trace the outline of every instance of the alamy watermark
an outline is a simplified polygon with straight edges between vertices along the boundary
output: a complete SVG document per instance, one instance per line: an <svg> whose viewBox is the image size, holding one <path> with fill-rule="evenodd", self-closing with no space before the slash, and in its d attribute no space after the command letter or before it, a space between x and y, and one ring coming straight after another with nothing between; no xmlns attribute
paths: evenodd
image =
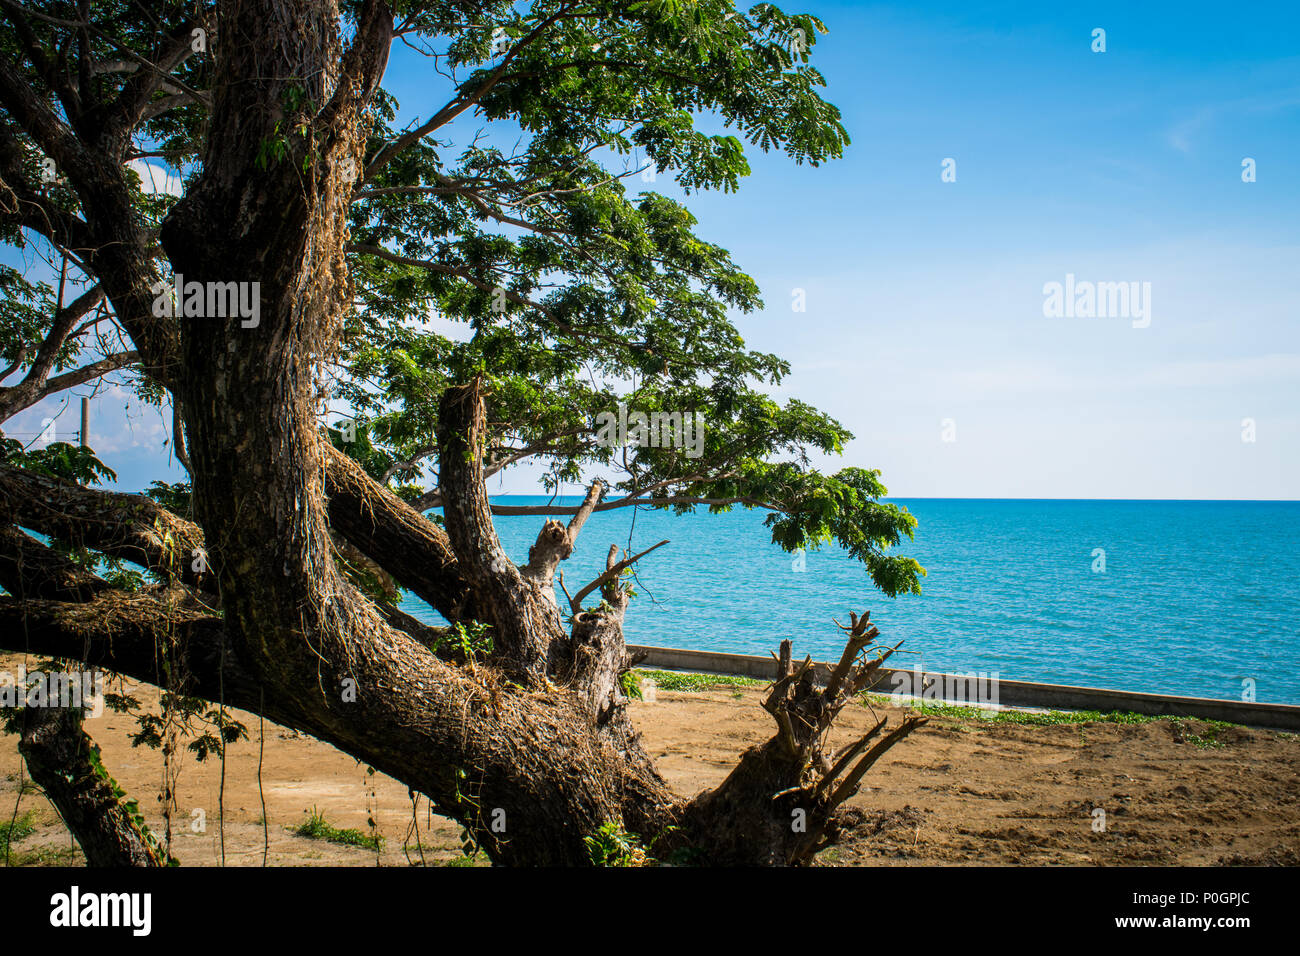
<svg viewBox="0 0 1300 956"><path fill-rule="evenodd" d="M55 893L50 899L51 910L49 920L51 926L57 928L127 928L137 937L149 936L151 931L152 896L150 892L82 892L78 885L73 885L67 893Z"/></svg>
<svg viewBox="0 0 1300 956"><path fill-rule="evenodd" d="M1130 318L1134 328L1147 328L1151 323L1151 283L1147 281L1110 282L1076 281L1074 273L1067 273L1064 283L1053 281L1045 283L1042 290L1044 296L1043 315L1049 318Z"/></svg>
<svg viewBox="0 0 1300 956"><path fill-rule="evenodd" d="M239 317L241 328L256 328L260 323L260 282L214 282L185 281L182 273L176 273L171 284L161 281L154 284L150 291L155 295L151 309L155 317L211 318Z"/></svg>
<svg viewBox="0 0 1300 956"><path fill-rule="evenodd" d="M686 458L702 458L704 447L704 417L702 412L656 411L648 413L640 411L629 412L625 404L620 402L617 412L602 412L596 415L596 442L600 447L614 448L623 447L676 448L684 451Z"/></svg>
<svg viewBox="0 0 1300 956"><path fill-rule="evenodd" d="M890 676L894 687L890 694L922 700L941 701L995 709L999 701L999 672L976 672L953 674L925 674L917 667L911 671L897 670Z"/></svg>
<svg viewBox="0 0 1300 956"><path fill-rule="evenodd" d="M85 708L92 719L101 716L104 709L104 679L101 671L61 672L28 671L20 666L16 674L0 670L0 707L15 708Z"/></svg>

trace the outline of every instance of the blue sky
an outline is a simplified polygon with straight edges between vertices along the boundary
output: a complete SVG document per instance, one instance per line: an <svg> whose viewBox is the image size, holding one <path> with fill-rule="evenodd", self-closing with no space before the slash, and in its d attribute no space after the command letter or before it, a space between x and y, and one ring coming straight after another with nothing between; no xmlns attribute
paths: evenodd
<svg viewBox="0 0 1300 956"><path fill-rule="evenodd" d="M1026 16L1024 5L963 4L910 11L894 7L815 6L832 31L814 51L854 142L844 159L819 170L794 169L776 157L754 157L754 174L738 196L695 200L704 233L724 243L760 279L769 309L742 326L752 345L786 354L795 365L787 389L840 417L858 436L845 457L854 464L881 468L892 493L910 496L1107 497L1296 497L1300 484L1300 71L1296 6L1262 5L1233 17L1183 4L1045 6ZM1044 319L1042 286L1069 273L1097 281L1151 281L1151 325L1139 330L1123 319ZM806 289L807 313L792 314L790 289ZM1256 159L1257 182L1241 182L1242 158ZM956 159L957 182L940 182L941 161ZM1090 50L1095 27L1106 29L1106 53ZM1244 418L1255 419L1255 443L1241 441ZM943 420L952 419L956 441L943 442Z"/></svg>
<svg viewBox="0 0 1300 956"><path fill-rule="evenodd" d="M844 158L817 169L795 166L782 156L751 152L753 172L738 194L690 196L701 235L730 249L763 288L766 311L737 319L750 346L787 356L794 370L777 394L800 397L834 414L857 435L840 464L878 467L897 496L1209 498L1296 498L1300 483L1300 23L1297 5L953 3L909 7L805 2L830 28L813 55L853 140ZM120 393L97 400L92 428L127 488L162 475L156 452L162 422ZM1069 274L1086 281L1150 282L1151 324L1138 329L1126 318L1045 318L1043 286ZM427 115L441 104L423 60L397 46L385 81L410 116ZM535 475L522 468L505 475L494 491L531 492ZM1242 182L1242 160L1255 159L1257 182ZM941 162L955 159L956 182L941 182ZM1106 30L1106 52L1092 52L1094 28ZM791 309L794 289L804 289L806 312ZM663 175L652 188L680 196ZM1255 441L1243 441L1244 419L1252 419Z"/></svg>

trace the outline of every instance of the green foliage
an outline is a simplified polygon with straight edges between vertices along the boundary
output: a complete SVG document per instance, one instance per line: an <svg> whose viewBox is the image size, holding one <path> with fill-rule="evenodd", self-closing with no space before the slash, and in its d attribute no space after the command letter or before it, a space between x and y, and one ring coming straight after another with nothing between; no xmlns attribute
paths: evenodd
<svg viewBox="0 0 1300 956"><path fill-rule="evenodd" d="M587 848L591 864L598 867L630 867L643 866L653 863L645 847L636 834L626 832L621 824L609 820L599 828L595 833L584 838L584 843Z"/></svg>
<svg viewBox="0 0 1300 956"><path fill-rule="evenodd" d="M1222 746L1217 740L1217 734L1224 729L1237 726L1228 722L1173 715L1149 715L1120 711L1101 712L1094 710L1066 711L1031 711L1011 709L996 710L952 704L940 701L920 700L908 703L909 708L917 713L962 722L973 722L1027 726L1069 726L1094 723L1128 725L1137 725L1166 721L1174 725L1180 739L1201 747ZM864 693L860 695L864 705L880 707L897 703L890 696ZM1185 728L1189 723L1202 726L1206 729L1202 735Z"/></svg>
<svg viewBox="0 0 1300 956"><path fill-rule="evenodd" d="M307 820L292 831L295 835L342 845L361 847L376 852L381 851L384 843L384 837L377 835L372 836L355 829L340 829L329 823L314 805Z"/></svg>
<svg viewBox="0 0 1300 956"><path fill-rule="evenodd" d="M1233 724L1221 721L1210 720L1195 722L1202 728L1199 733L1194 730L1187 724L1176 724L1175 729L1175 738L1181 742L1187 742L1201 749L1220 749L1225 746L1225 742L1219 739L1219 735L1223 730L1233 728Z"/></svg>
<svg viewBox="0 0 1300 956"><path fill-rule="evenodd" d="M632 678L638 686L643 679L652 679L660 690L693 692L709 690L724 687L763 687L767 682L746 677L657 670L632 670L625 677Z"/></svg>
<svg viewBox="0 0 1300 956"><path fill-rule="evenodd" d="M181 733L192 737L186 748L200 763L213 754L221 755L223 740L226 745L248 738L248 730L244 724L201 698L164 691L160 702L165 713L171 707L171 721L178 724ZM137 729L130 734L133 746L147 746L155 750L163 745L168 723L162 715L145 712L136 715Z"/></svg>
<svg viewBox="0 0 1300 956"><path fill-rule="evenodd" d="M147 497L173 512L179 515L187 515L191 513L192 501L192 487L189 482L168 483L156 480L142 493Z"/></svg>
<svg viewBox="0 0 1300 956"><path fill-rule="evenodd" d="M127 714L139 709L141 705L138 699L132 695L113 692L106 690L103 695L105 707L114 713Z"/></svg>
<svg viewBox="0 0 1300 956"><path fill-rule="evenodd" d="M103 480L116 481L116 473L100 461L89 448L64 442L53 442L40 449L26 450L18 440L0 436L0 458L8 465L71 481L87 484L97 484Z"/></svg>
<svg viewBox="0 0 1300 956"><path fill-rule="evenodd" d="M103 574L104 579L113 586L120 589L133 592L141 590L145 583L145 573L111 557L106 559L109 566L107 572Z"/></svg>
<svg viewBox="0 0 1300 956"><path fill-rule="evenodd" d="M467 661L477 661L490 655L494 647L494 642L489 633L491 626L474 620L467 622L458 622L451 627L446 629L435 639L432 649L435 653L450 651Z"/></svg>
<svg viewBox="0 0 1300 956"><path fill-rule="evenodd" d="M735 191L750 171L747 150L777 151L811 167L839 157L850 141L837 108L823 98L825 80L813 64L823 21L764 2L742 10L730 0L597 0L574 7L565 0L481 3L469 19L454 3L421 1L395 5L410 43L439 57L426 89L431 97L475 95L473 126L448 125L413 143L357 187L350 213L350 268L356 291L325 400L348 406L355 426L321 422L330 439L404 499L416 503L439 469L434 434L439 399L447 387L481 373L488 382L488 464L517 457L537 465L548 488L599 475L617 497L651 489L664 498L708 501L711 511L763 507L773 542L790 551L835 543L861 562L873 582L889 596L918 592L924 571L916 561L893 552L914 534L915 517L887 501L878 472L857 467L825 472L816 463L841 454L853 435L836 420L801 401L771 398L791 368L781 357L748 348L736 323L763 306L758 285L723 248L708 240L688 206L654 187L660 176L691 194L699 190ZM678 447L613 448L596 440L594 418L623 404L644 413L701 413L706 427L699 458ZM123 47L151 56L158 22L180 22L190 9L182 0L156 0L147 17L125 0L96 4L94 34L74 37L102 61L121 58ZM188 184L200 170L207 106L188 102L150 116L134 138L139 148L158 153ZM289 161L310 171L320 150L306 81L298 81L273 105L281 122L257 148L262 168ZM0 271L0 292L10 306L0 343L35 342L49 317L52 289ZM366 163L408 128L393 95L380 90L368 112ZM156 227L177 199L136 190L131 199L142 226ZM196 89L212 91L211 56L196 56L181 65L176 78ZM75 38L56 22L33 22L36 44L63 50ZM125 89L130 74L109 72L88 80L108 102ZM151 496L181 508L183 487L154 484ZM141 378L134 386L146 401L162 398L157 385ZM38 70L27 71L38 94L55 99ZM76 194L59 186L59 202L77 214ZM346 32L355 22L359 3L342 4ZM24 236L11 228L0 239L19 246ZM65 473L94 466L66 461Z"/></svg>
<svg viewBox="0 0 1300 956"><path fill-rule="evenodd" d="M103 763L100 748L87 737L88 746L87 755L95 775L109 785L113 796L127 812L138 835L155 858L169 866L179 866L179 860L168 853L147 825L136 800L129 798L117 782L108 772Z"/></svg>
<svg viewBox="0 0 1300 956"><path fill-rule="evenodd" d="M630 670L621 675L620 681L623 692L628 699L643 700L643 694L640 684L641 681L640 672L634 670Z"/></svg>
<svg viewBox="0 0 1300 956"><path fill-rule="evenodd" d="M470 855L462 855L447 859L443 865L449 867L479 867L489 865L487 860L483 855L476 852Z"/></svg>
<svg viewBox="0 0 1300 956"><path fill-rule="evenodd" d="M470 778L466 770L458 767L454 771L452 780L454 791L453 800L457 813L457 818L465 823L459 833L462 855L468 859L476 859L482 851L477 834L483 831L485 827L482 811L479 788Z"/></svg>
<svg viewBox="0 0 1300 956"><path fill-rule="evenodd" d="M725 0L587 4L511 54L513 68L479 103L487 131L468 143L420 141L378 173L352 211L358 308L345 327L348 372L335 393L357 412L357 437L345 447L376 478L392 472L410 501L412 485L437 473L433 436L439 397L448 386L482 373L488 380L489 458L523 456L541 464L548 488L598 473L618 496L655 486L663 496L715 501L710 510L768 506L772 540L787 550L836 542L861 562L888 596L919 591L920 564L888 552L913 534L915 517L881 499L886 492L877 472L854 468L826 475L812 465L813 455L839 455L852 436L841 424L799 400L778 403L762 392L789 373L788 362L747 348L732 318L761 308L758 286L721 248L696 235L696 219L681 203L650 188L630 189L645 164L691 190L736 188L749 170L743 142L815 165L839 155L848 140L835 109L818 95L824 81L808 61L823 23L763 3L744 13ZM706 421L702 455L695 459L676 447L611 448L595 440L595 417L620 405L644 412L701 413ZM488 7L475 28L450 35L448 67L469 69L463 89L484 81L502 58L490 48L494 28L522 38L557 9L544 1L522 12L510 5ZM375 106L370 155L397 136L395 102L385 94ZM467 326L465 335L450 336L409 319L429 312ZM437 17L416 15L416 23L440 34ZM704 116L736 132L706 131Z"/></svg>
<svg viewBox="0 0 1300 956"><path fill-rule="evenodd" d="M0 299L5 305L0 311L0 368L15 365L15 371L23 371L29 368L36 355L35 344L41 342L50 329L55 311L56 291L47 283L30 281L19 271L7 265L0 265ZM56 358L56 369L67 367L79 354L78 342L66 343Z"/></svg>
<svg viewBox="0 0 1300 956"><path fill-rule="evenodd" d="M33 822L34 812L29 811L11 820L0 821L0 854L8 855L11 851L11 843L20 841L35 832L35 826Z"/></svg>

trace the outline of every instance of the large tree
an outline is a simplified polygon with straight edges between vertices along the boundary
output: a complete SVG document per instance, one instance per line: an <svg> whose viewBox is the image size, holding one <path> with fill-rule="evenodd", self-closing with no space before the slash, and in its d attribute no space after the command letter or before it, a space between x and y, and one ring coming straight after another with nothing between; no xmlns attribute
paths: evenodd
<svg viewBox="0 0 1300 956"><path fill-rule="evenodd" d="M811 456L841 451L849 432L807 404L767 397L789 366L745 347L731 316L760 307L757 286L720 248L697 236L690 211L644 182L662 175L691 190L735 190L748 171L744 143L815 165L839 155L848 138L808 58L823 24L762 3L743 13L728 0L541 0L537 3L315 0L0 3L0 239L58 263L58 287L6 272L3 357L18 383L0 389L0 422L52 393L118 371L145 397L175 409L172 447L192 481L137 497L96 488L98 462L87 450L7 448L0 476L0 626L3 644L164 685L174 699L221 701L321 738L423 793L499 863L588 863L591 836L611 828L639 834L655 851L716 863L802 863L836 834L839 808L875 759L916 725L910 721L831 747L831 722L885 657L865 616L851 618L844 656L825 681L783 647L766 704L778 727L718 788L688 800L667 788L632 730L624 689L627 558L611 547L606 574L557 602L554 578L592 511L623 507L764 509L774 542L790 550L831 540L846 548L885 595L918 590L919 565L888 550L912 533L914 518L886 501L877 471L818 471ZM620 404L639 411L703 415L703 445L614 446L593 424ZM523 509L493 505L484 482L504 467L539 461L549 483L588 481L582 506ZM438 107L404 124L382 82L391 47L422 54ZM170 299L174 275L196 283L255 283L256 309L232 315ZM524 565L504 554L492 518L522 510L547 517ZM143 188L137 161L160 158L183 177L179 198ZM426 627L395 606L403 590L429 603L450 627ZM147 570L144 586L131 587L122 562Z"/></svg>

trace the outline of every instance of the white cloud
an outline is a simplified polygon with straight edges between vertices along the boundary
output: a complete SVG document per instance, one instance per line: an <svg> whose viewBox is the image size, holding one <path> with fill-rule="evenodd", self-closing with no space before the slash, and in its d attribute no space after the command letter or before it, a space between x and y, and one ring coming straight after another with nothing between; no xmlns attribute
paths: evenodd
<svg viewBox="0 0 1300 956"><path fill-rule="evenodd" d="M162 166L137 159L129 161L126 165L140 176L143 190L147 193L154 194L167 194L180 197L183 191L181 178Z"/></svg>

